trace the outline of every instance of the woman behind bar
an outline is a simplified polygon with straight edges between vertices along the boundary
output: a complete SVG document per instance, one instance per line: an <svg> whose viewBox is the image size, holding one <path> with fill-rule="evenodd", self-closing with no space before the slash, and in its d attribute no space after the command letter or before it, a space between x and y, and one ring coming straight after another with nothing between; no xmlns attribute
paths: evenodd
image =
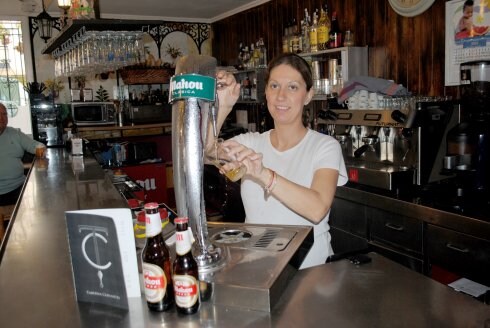
<svg viewBox="0 0 490 328"><path fill-rule="evenodd" d="M265 92L268 109L274 121L274 128L263 133L251 132L239 135L225 141L223 146L227 151L227 155L236 158L235 162L227 164L228 168L244 164L248 171L241 181L241 194L246 214L246 223L293 225L309 225L314 227L314 244L300 267L305 268L325 263L327 257L333 254L330 243L328 217L337 186L345 184L348 180L340 146L334 138L309 129L302 122L303 107L310 102L314 94L312 87L313 82L310 68L307 62L295 54L287 53L276 57L269 64L266 76L266 88ZM220 71L217 75L219 106L217 125L219 129L239 97L240 87L231 73ZM208 143L208 152L213 148L212 144Z"/></svg>

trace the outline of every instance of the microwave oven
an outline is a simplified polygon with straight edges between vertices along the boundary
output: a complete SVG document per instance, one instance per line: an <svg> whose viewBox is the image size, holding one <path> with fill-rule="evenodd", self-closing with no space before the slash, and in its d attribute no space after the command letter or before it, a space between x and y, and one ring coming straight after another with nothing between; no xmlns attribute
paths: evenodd
<svg viewBox="0 0 490 328"><path fill-rule="evenodd" d="M114 103L110 102L75 102L71 104L71 111L73 120L75 124L80 126L87 125L108 125L116 123L116 112L115 108Z"/></svg>

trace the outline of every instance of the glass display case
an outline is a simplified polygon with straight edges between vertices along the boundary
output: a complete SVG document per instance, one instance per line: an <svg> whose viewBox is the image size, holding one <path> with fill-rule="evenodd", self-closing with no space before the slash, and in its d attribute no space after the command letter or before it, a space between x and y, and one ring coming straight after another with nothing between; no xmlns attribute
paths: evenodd
<svg viewBox="0 0 490 328"><path fill-rule="evenodd" d="M31 105L32 127L33 135L34 139L43 143L49 147L54 146L61 146L64 144L63 140L62 121L61 108L63 107L59 104L55 104L48 102L43 103L39 103Z"/></svg>

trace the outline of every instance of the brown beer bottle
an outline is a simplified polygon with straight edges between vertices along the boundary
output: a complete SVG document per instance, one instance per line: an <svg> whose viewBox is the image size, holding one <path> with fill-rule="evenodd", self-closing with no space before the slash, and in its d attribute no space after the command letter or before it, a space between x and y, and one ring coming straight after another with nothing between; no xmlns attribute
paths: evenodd
<svg viewBox="0 0 490 328"><path fill-rule="evenodd" d="M188 218L179 217L174 220L176 227L176 258L173 264L173 278L175 298L176 308L179 313L184 314L192 314L197 312L200 306L200 299L198 275L198 267L197 263L193 257L191 250L192 246L192 232L188 227Z"/></svg>
<svg viewBox="0 0 490 328"><path fill-rule="evenodd" d="M174 302L174 297L173 286L171 276L171 266L169 252L165 244L162 232L162 226L158 203L147 203L144 207L146 215L146 244L142 253L142 262L145 290L145 294L148 306L151 311L165 311L171 308Z"/></svg>

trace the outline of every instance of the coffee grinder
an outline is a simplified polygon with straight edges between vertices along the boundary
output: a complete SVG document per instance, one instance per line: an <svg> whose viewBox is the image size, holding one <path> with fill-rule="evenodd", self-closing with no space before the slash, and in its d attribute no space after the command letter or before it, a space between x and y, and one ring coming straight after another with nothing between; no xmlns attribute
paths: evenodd
<svg viewBox="0 0 490 328"><path fill-rule="evenodd" d="M489 172L490 164L490 61L475 61L460 64L461 82L461 118L459 124L449 131L447 138L447 155L444 160L444 168L456 174L459 191L465 193L465 197L479 196L488 199L490 184L490 176Z"/></svg>

